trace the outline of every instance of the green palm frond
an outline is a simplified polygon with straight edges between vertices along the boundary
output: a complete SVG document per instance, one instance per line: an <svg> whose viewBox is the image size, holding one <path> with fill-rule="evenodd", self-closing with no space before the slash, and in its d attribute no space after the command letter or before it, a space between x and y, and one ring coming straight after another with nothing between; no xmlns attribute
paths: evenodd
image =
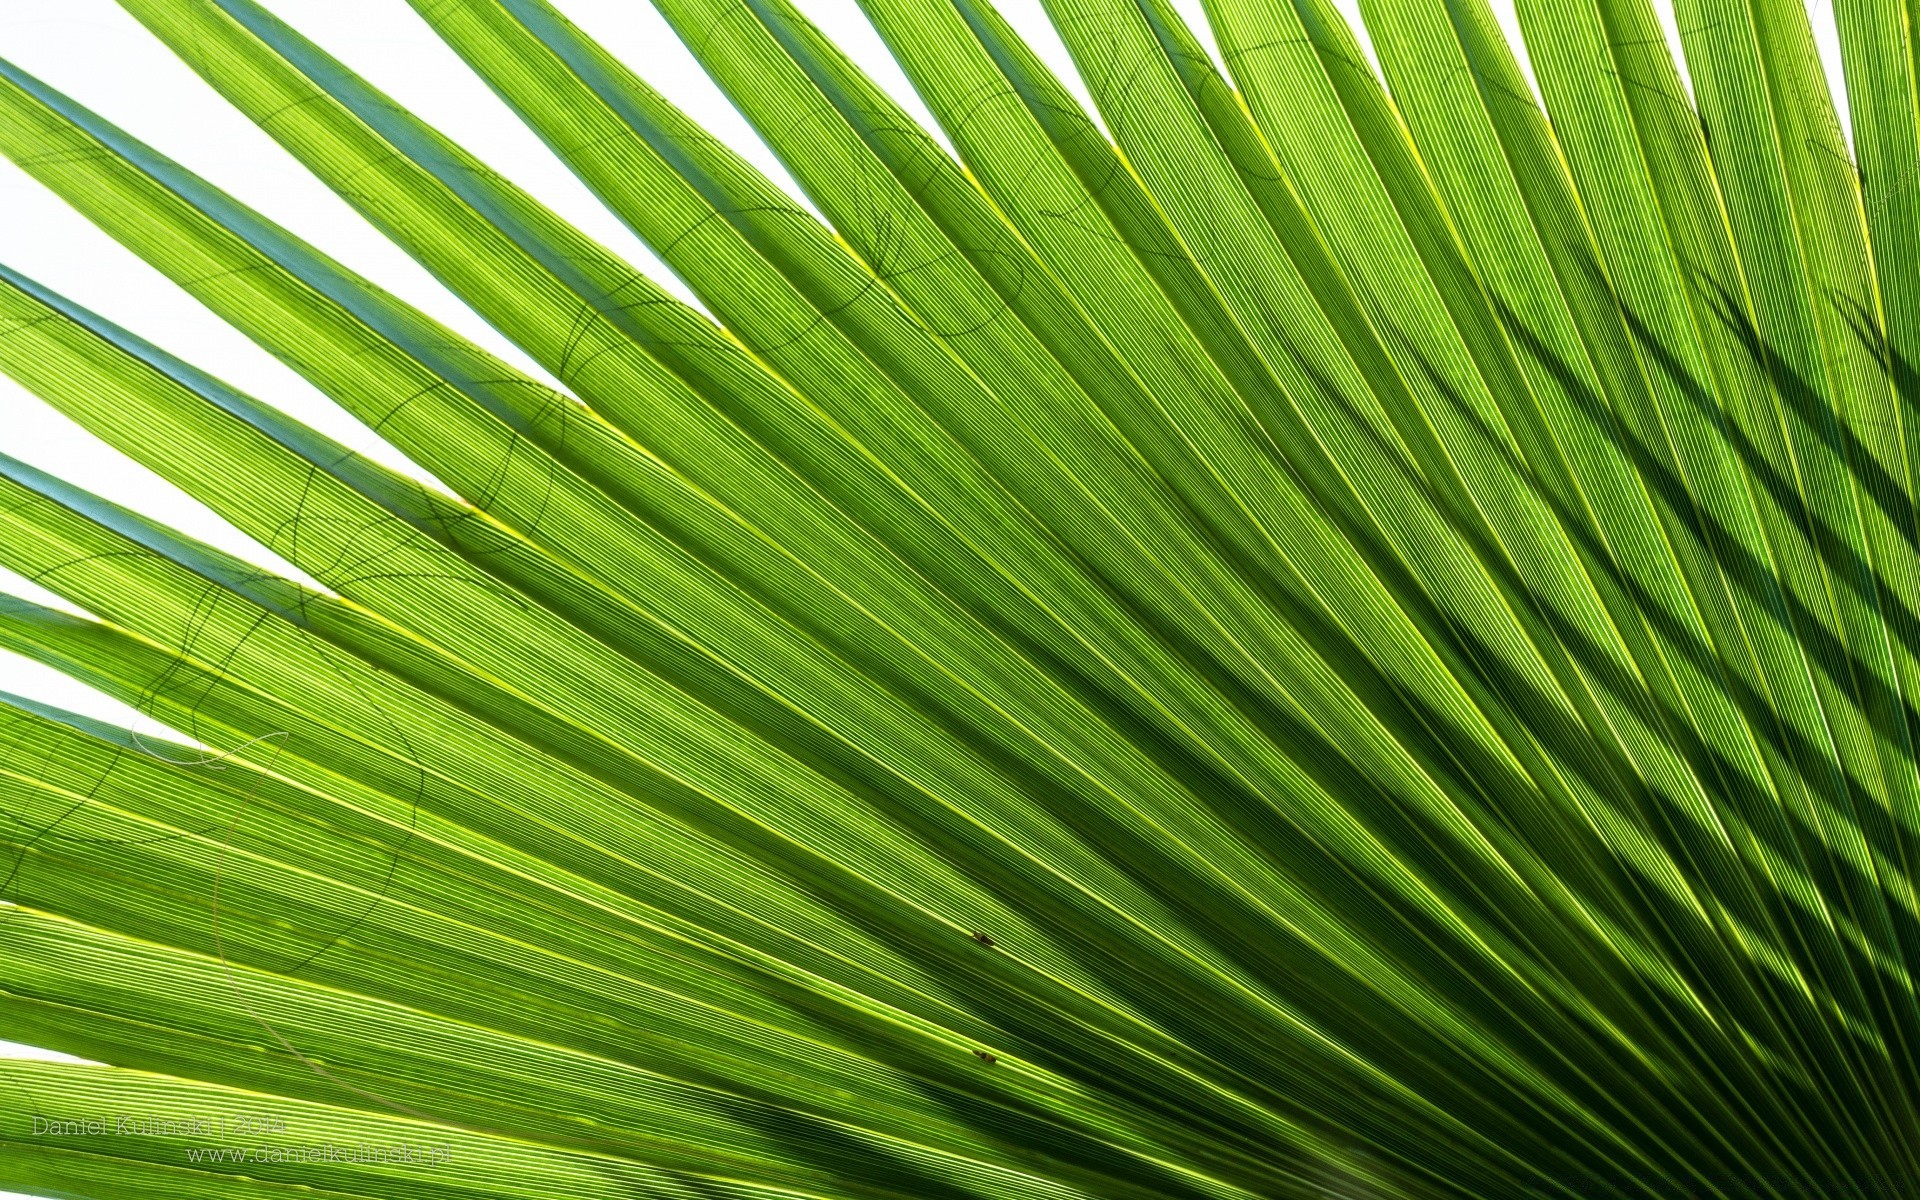
<svg viewBox="0 0 1920 1200"><path fill-rule="evenodd" d="M539 378L500 360L23 71L0 62L0 151L419 465L397 473L2 266L0 369L305 573L288 580L0 453L0 560L92 616L0 596L0 644L139 708L177 744L0 693L0 1035L104 1063L0 1062L0 1185L57 1197L1110 1200L1899 1197L1919 1190L1920 512L1920 126L1911 9L1893 0L1839 0L1852 144L1841 133L1804 9L1789 0L1682 0L1686 86L1646 0L1520 0L1537 95L1482 0L1361 0L1379 75L1326 0L1205 0L1222 68L1167 0L1043 0L1099 112L1095 119L987 0L859 0L944 136L937 139L783 0L656 0L656 6L810 199L803 207L541 0L414 0L423 19L699 299L686 304L249 0L121 0L215 89L539 366Z"/></svg>

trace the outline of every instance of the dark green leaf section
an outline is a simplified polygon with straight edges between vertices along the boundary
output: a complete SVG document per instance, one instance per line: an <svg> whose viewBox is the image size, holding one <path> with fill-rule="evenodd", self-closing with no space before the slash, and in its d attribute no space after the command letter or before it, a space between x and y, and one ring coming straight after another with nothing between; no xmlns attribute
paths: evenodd
<svg viewBox="0 0 1920 1200"><path fill-rule="evenodd" d="M1913 307L1920 140L1909 10L1896 0L1839 5L1858 167L1845 147L1801 7L1779 0L1690 0L1679 9L1691 96L1643 0L1523 0L1536 97L1483 3L1366 0L1379 78L1323 0L1206 0L1219 66L1167 0L1043 0L1099 111L1092 115L984 1L860 0L955 151L950 154L784 0L655 0L658 9L808 195L799 205L541 0L415 2L419 16L700 299L684 305L250 0L122 0L207 81L542 368L515 370L44 84L0 62L0 150L408 456L428 483L390 470L0 266L0 369L196 497L320 586L291 582L0 455L0 560L94 615L0 599L0 643L135 705L156 727L129 731L0 695L0 1033L113 1065L0 1064L0 1185L65 1196L1162 1198L1893 1196L1920 1174L1916 716ZM269 1113L256 1158L192 1158L177 1137L22 1135L31 1124L153 1110ZM433 1162L349 1162L314 1146L430 1143Z"/></svg>

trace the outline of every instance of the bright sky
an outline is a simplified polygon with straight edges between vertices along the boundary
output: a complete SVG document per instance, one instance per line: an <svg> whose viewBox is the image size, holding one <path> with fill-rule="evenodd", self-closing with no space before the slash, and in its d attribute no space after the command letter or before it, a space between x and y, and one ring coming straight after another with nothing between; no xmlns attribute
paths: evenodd
<svg viewBox="0 0 1920 1200"><path fill-rule="evenodd" d="M467 336L537 375L538 369L219 98L111 0L0 0L0 55L103 115ZM288 369L241 337L10 164L0 161L0 261L343 441L404 470L407 464ZM429 31L402 0L265 0L281 17L606 244L685 295L663 268ZM9 380L0 377L0 450L265 565L290 569L160 478L101 444ZM717 134L793 191L791 182L644 0L554 0L561 9ZM831 37L915 113L925 114L852 0L796 0ZM0 688L149 731L153 722L44 668L0 650ZM1077 89L1071 66L1034 0L1001 0L1002 11ZM1837 61L1831 4L1813 0L1814 30L1831 69ZM59 600L30 582L0 568L0 588L52 605ZM1493 1L1502 23L1517 43L1510 2ZM1199 29L1199 0L1173 0ZM50 1055L0 1041L0 1054ZM1335 0L1351 14L1354 0Z"/></svg>

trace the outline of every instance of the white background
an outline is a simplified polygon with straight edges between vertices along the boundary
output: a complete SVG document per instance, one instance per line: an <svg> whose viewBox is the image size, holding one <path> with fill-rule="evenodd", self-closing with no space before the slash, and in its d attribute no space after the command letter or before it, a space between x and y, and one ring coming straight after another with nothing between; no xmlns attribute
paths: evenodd
<svg viewBox="0 0 1920 1200"><path fill-rule="evenodd" d="M540 370L380 236L214 93L110 0L0 0L0 55L191 168L390 290L537 376ZM404 470L408 465L298 377L249 343L10 164L0 160L0 262L348 443ZM686 296L666 270L617 223L400 0L265 0L282 18L605 243ZM0 377L0 450L265 565L291 569L155 475L109 449L4 377ZM556 0L559 8L790 191L791 182L644 0ZM924 121L926 115L851 0L798 0L819 26ZM0 651L0 688L125 724L151 728L149 720L22 658ZM1077 90L1073 69L1033 0L1002 0L1002 10ZM1818 0L1811 14L1831 75L1837 62L1831 8ZM53 595L0 568L0 589L64 607ZM0 1041L0 1055L58 1056ZM1174 0L1199 30L1198 0ZM1512 38L1511 5L1494 2ZM1353 19L1352 0L1335 0Z"/></svg>

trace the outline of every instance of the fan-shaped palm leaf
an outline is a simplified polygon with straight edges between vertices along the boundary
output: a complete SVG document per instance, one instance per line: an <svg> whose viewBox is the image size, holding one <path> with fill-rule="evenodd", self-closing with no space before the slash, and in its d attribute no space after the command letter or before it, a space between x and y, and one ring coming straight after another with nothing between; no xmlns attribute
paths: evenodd
<svg viewBox="0 0 1920 1200"><path fill-rule="evenodd" d="M1894 1196L1920 1186L1916 694L1920 682L1913 358L1920 349L1920 141L1910 9L1892 0L1839 2L1858 169L1840 133L1803 10L1787 0L1683 0L1686 91L1646 0L1521 0L1544 112L1482 0L1362 0L1383 83L1324 0L1207 0L1225 75L1165 0L1045 0L1100 112L1097 124L985 0L860 0L947 137L938 143L782 0L656 0L659 8L813 201L805 210L539 0L416 0L423 18L701 299L687 306L248 0L122 0L214 87L548 372L545 382L511 368L22 71L0 64L0 150L383 436L443 486L395 474L19 275L0 269L0 368L293 563L310 581L285 580L0 455L0 558L98 617L0 603L0 642L138 706L200 745L166 745L20 698L5 702L6 909L0 911L0 1033L112 1065L0 1062L0 1184L55 1196L1185 1198Z"/></svg>

